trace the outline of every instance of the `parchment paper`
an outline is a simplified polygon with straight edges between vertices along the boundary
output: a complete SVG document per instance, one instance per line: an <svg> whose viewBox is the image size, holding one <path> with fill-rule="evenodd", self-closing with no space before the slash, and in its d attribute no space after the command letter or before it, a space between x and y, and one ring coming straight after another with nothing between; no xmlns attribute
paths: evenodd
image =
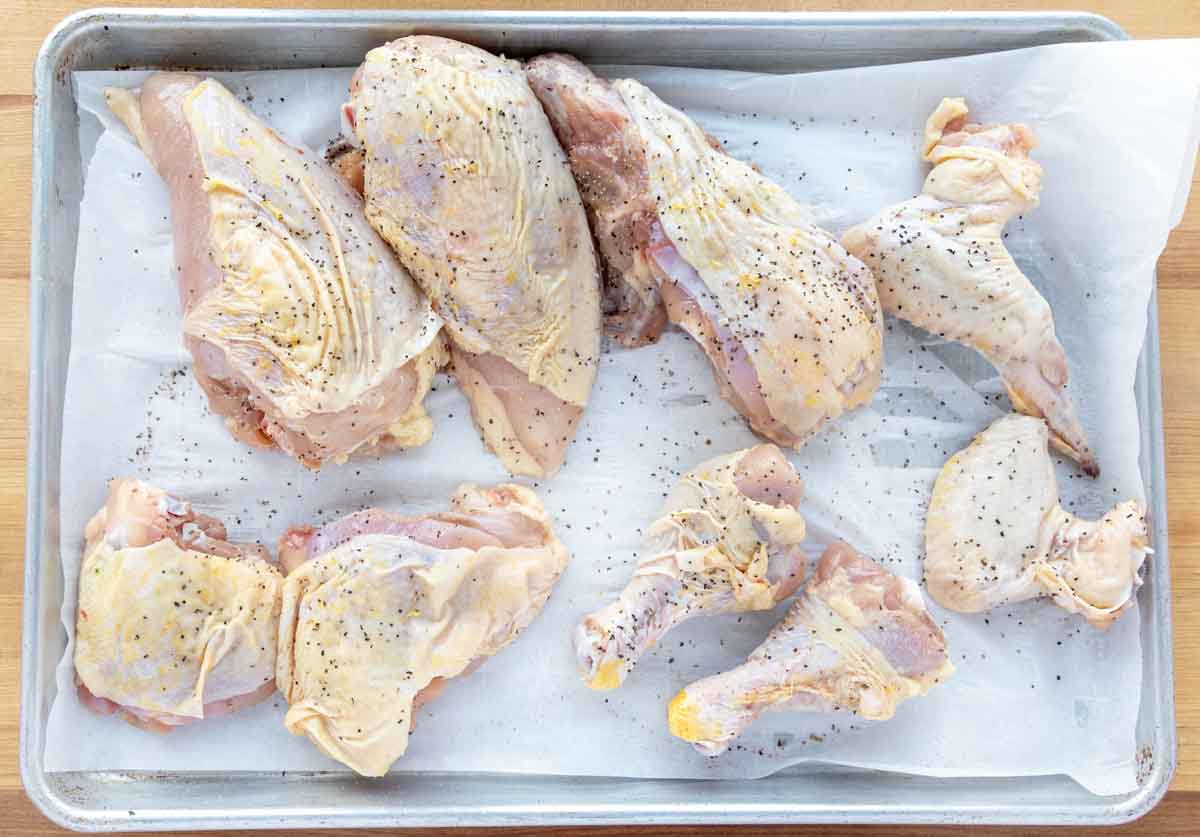
<svg viewBox="0 0 1200 837"><path fill-rule="evenodd" d="M716 391L703 355L683 334L670 331L657 346L632 351L610 346L567 465L555 479L537 484L574 558L547 608L521 639L421 711L409 752L393 769L665 777L758 777L807 759L945 777L1068 774L1097 794L1115 794L1136 787L1135 734L1142 674L1137 612L1130 612L1105 634L1041 601L969 617L932 609L944 627L958 673L928 696L905 703L891 722L874 724L843 715L768 714L727 755L707 760L666 732L666 702L684 684L738 663L784 612L694 619L646 656L620 691L589 692L574 673L570 628L624 585L646 528L677 474L704 459L756 441ZM1052 304L1071 367L1071 389L1104 471L1096 482L1059 463L1060 485L1068 509L1096 516L1120 498L1143 495L1133 386L1157 255L1182 211L1195 157L1200 60L1197 41L1058 46L925 63L789 76L656 68L603 68L607 74L636 76L813 207L819 221L836 232L918 191L926 169L917 159L921 126L942 95L964 95L978 119L1031 123L1046 174L1041 207L1009 225L1007 246ZM77 73L83 149L90 159L81 214L62 461L63 629L73 635L76 577L85 521L102 503L108 478L130 472L185 497L226 521L234 538L274 542L288 524L323 521L370 504L413 512L441 508L457 482L500 482L506 475L480 444L461 395L443 378L427 401L437 430L425 447L310 473L285 456L240 446L207 410L181 346L165 187L127 134L108 114L99 91L107 84L135 86L142 73ZM923 518L930 486L944 460L1008 407L992 368L971 351L889 320L883 385L872 405L847 416L792 457L806 481L813 555L832 537L843 537L905 575L919 580ZM49 724L46 761L49 770L342 770L283 729L279 697L248 712L157 737L85 711L74 696L69 643ZM350 69L218 74L287 137L317 148L333 138Z"/></svg>

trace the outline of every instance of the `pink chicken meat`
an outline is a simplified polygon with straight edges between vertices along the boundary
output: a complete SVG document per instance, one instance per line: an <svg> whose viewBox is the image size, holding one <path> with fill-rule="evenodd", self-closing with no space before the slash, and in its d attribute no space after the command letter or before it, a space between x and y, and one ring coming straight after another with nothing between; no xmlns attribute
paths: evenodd
<svg viewBox="0 0 1200 837"><path fill-rule="evenodd" d="M255 445L276 446L313 469L371 448L420 445L429 439L433 427L421 404L436 370L446 360L440 322L396 257L365 220L361 200L322 159L283 140L214 79L161 72L146 79L139 91L108 89L109 107L124 121L169 188L185 342L210 405L239 440Z"/></svg>
<svg viewBox="0 0 1200 837"><path fill-rule="evenodd" d="M351 182L362 183L368 219L399 255L445 321L451 345L452 371L467 398L484 442L512 473L546 478L560 469L593 386L598 366L601 323L598 266L584 208L563 153L518 64L445 37L417 36L405 37L370 51L352 81L343 111L346 133L358 150L348 153L339 167Z"/></svg>
<svg viewBox="0 0 1200 837"><path fill-rule="evenodd" d="M189 503L132 478L110 482L106 504L87 524L85 553L81 567L74 656L79 700L98 714L115 715L140 728L162 732L203 719L231 713L265 700L276 690L273 677L282 577L261 545L232 544L218 519L195 512Z"/></svg>
<svg viewBox="0 0 1200 837"><path fill-rule="evenodd" d="M653 236L662 232L651 192L642 143L625 105L616 89L570 56L548 55L533 59L525 66L528 82L544 108L567 156L586 208L604 268L604 307L607 330L625 346L636 347L656 341L668 322L667 314L651 264L648 247Z"/></svg>

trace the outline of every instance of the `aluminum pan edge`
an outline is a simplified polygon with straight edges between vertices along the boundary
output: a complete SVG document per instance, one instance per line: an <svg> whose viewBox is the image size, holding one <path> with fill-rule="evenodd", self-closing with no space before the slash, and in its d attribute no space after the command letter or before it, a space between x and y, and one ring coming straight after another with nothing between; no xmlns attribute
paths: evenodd
<svg viewBox="0 0 1200 837"><path fill-rule="evenodd" d="M57 561L43 560L48 522L43 512L56 506L46 479L57 465L57 442L44 421L51 396L47 372L54 359L45 327L48 285L64 274L54 263L49 233L56 198L66 193L52 148L55 109L74 106L66 76L110 23L116 28L217 27L324 29L455 27L528 32L606 28L793 31L864 29L881 36L904 27L940 32L1029 27L1029 33L1056 31L1061 40L1113 40L1128 37L1115 23L1095 15L1042 13L738 14L681 13L437 12L300 12L253 10L94 10L68 16L45 40L35 66L33 238L31 258L30 357L25 589L22 649L21 775L29 797L51 820L68 828L94 830L181 828L407 825L668 823L863 822L1113 823L1131 820L1149 811L1166 792L1176 761L1171 676L1169 575L1165 560L1153 561L1153 590L1157 615L1145 653L1168 690L1165 700L1159 694L1152 765L1138 791L1115 800L1098 798L1052 807L1043 787L1022 805L987 802L954 806L927 802L879 802L839 807L833 803L739 802L704 782L704 801L637 801L647 788L690 784L628 780L556 780L575 801L606 787L613 801L564 803L547 799L546 777L510 777L455 776L465 784L531 790L526 802L485 801L417 806L366 804L353 810L329 806L221 809L139 806L140 810L107 810L82 804L82 774L57 774L53 783L42 769L43 730L39 688L47 673L41 658L45 575L57 571ZM1143 465L1152 502L1157 554L1165 559L1167 537L1156 299L1151 302L1146 343L1139 365L1138 396L1143 412ZM198 778L160 777L204 792L262 774L223 774ZM801 781L813 787L838 784L844 774L820 773L759 780L758 787ZM938 780L877 774L888 786L933 790ZM86 774L90 781L118 786L150 779L145 774ZM325 785L323 775L294 774L274 783L280 789L293 782ZM954 780L962 788L1026 784L1015 780ZM351 785L345 792L365 803L368 793ZM728 790L748 783L725 783Z"/></svg>

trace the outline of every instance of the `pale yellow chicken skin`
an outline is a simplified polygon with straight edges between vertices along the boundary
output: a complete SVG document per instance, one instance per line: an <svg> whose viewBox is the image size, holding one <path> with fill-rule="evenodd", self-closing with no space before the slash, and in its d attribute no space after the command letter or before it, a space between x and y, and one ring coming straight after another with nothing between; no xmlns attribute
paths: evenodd
<svg viewBox="0 0 1200 837"><path fill-rule="evenodd" d="M85 552L80 570L74 658L80 700L100 714L115 714L135 726L160 732L253 705L272 694L282 577L261 546L227 543L224 527L214 518L194 513L188 503L132 478L112 481L105 506L87 523Z"/></svg>
<svg viewBox="0 0 1200 837"><path fill-rule="evenodd" d="M741 666L693 683L677 694L668 707L668 726L673 735L691 743L700 752L711 757L722 752L764 712L850 710L869 720L890 720L902 700L923 695L953 674L944 636L928 612L916 583L894 575L841 542L826 549L814 574L788 612Z"/></svg>
<svg viewBox="0 0 1200 837"><path fill-rule="evenodd" d="M1053 462L1048 451L1049 432L1043 420L1013 413L999 419L945 464L934 486L926 521L925 583L933 600L952 610L971 613L1044 595L1069 612L1078 613L1096 627L1106 628L1129 607L1141 582L1140 570L1149 550L1145 506L1135 499L1119 504L1098 521L1083 520L1064 510L1059 503Z"/></svg>
<svg viewBox="0 0 1200 837"><path fill-rule="evenodd" d="M666 500L663 512L646 533L646 554L616 601L583 618L575 630L574 641L579 672L592 689L611 689L620 686L641 655L654 646L671 628L700 613L719 613L770 609L795 591L804 578L806 558L800 546L805 536L805 522L798 509L804 486L789 461L774 444L764 444L709 460L682 476Z"/></svg>
<svg viewBox="0 0 1200 837"><path fill-rule="evenodd" d="M567 562L568 552L555 536L541 501L529 489L511 484L485 490L466 484L458 490L447 513L408 518L374 510L349 516L320 530L294 529L281 541L280 552L290 571L284 586L276 680L290 706L283 722L292 733L306 735L321 751L366 776L382 776L407 749L415 708L439 692L445 680L468 672L515 639L542 609Z"/></svg>
<svg viewBox="0 0 1200 837"><path fill-rule="evenodd" d="M584 210L565 157L518 64L465 44L432 36L410 36L371 51L353 80L344 112L351 137L360 146L367 216L411 271L446 322L451 338L453 371L463 389L485 442L510 472L533 476L550 476L561 464L595 380L600 348L599 270Z"/></svg>
<svg viewBox="0 0 1200 837"><path fill-rule="evenodd" d="M351 454L377 448L423 445L433 432L422 404L436 369L446 361L440 321L388 246L366 221L361 201L319 156L286 142L214 79L160 72L147 79L139 91L106 90L110 108L128 127L169 188L185 341L194 358L195 373L211 404L237 438L256 445L276 445L310 468L344 460Z"/></svg>
<svg viewBox="0 0 1200 837"><path fill-rule="evenodd" d="M1032 131L1022 124L983 125L967 121L968 109L963 99L945 98L927 121L922 157L933 164L920 196L893 207L846 232L842 240L847 249L870 266L878 281L879 297L887 311L937 335L975 348L1000 371L1015 410L1047 420L1054 444L1094 477L1100 470L1066 389L1069 374L1065 352L1056 337L1051 307L1016 264L1003 242L1003 227L1012 217L1038 206L1042 168L1027 156L1036 143Z"/></svg>

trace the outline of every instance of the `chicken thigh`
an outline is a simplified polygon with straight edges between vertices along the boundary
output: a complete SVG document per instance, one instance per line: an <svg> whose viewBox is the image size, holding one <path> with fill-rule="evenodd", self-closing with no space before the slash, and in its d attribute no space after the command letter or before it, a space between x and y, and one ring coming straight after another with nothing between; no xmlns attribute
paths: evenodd
<svg viewBox="0 0 1200 837"><path fill-rule="evenodd" d="M595 379L601 342L598 268L586 216L563 152L517 63L439 36L410 36L371 51L353 79L344 114L349 136L360 148L368 219L399 254L446 322L451 340L452 367L485 441L510 472L547 477L561 466Z"/></svg>
<svg viewBox="0 0 1200 837"><path fill-rule="evenodd" d="M1145 505L1135 499L1119 504L1098 521L1085 521L1064 510L1059 503L1053 463L1047 449L1050 434L1044 420L1012 413L999 419L945 464L934 485L926 521L925 582L931 596L944 607L961 612L977 612L1043 595L1050 595L1055 603L1100 628L1107 627L1130 605L1141 582L1140 569L1149 552Z"/></svg>
<svg viewBox="0 0 1200 837"><path fill-rule="evenodd" d="M565 548L556 538L541 502L531 490L511 484L486 490L465 484L453 496L450 512L407 518L378 510L359 512L318 529L294 528L283 537L278 551L289 571L284 587L276 683L290 705L283 722L292 733L307 735L321 751L366 776L382 776L406 750L415 708L438 693L447 679L467 673L515 639L540 611L569 559Z"/></svg>
<svg viewBox="0 0 1200 837"><path fill-rule="evenodd" d="M585 617L576 628L574 641L580 674L592 689L618 688L641 655L655 645L669 629L702 612L715 613L769 609L793 593L803 580L807 558L799 547L805 536L805 522L798 510L804 486L789 461L775 445L765 444L707 461L683 476L668 496L661 516L646 534L646 554L616 601Z"/></svg>
<svg viewBox="0 0 1200 837"><path fill-rule="evenodd" d="M85 552L80 571L74 659L79 697L87 707L103 715L115 714L135 726L161 732L205 718L227 714L262 701L275 691L274 670L282 578L262 546L227 543L225 528L215 518L195 513L188 503L132 478L112 480L105 505L87 524Z"/></svg>
<svg viewBox="0 0 1200 837"><path fill-rule="evenodd" d="M437 368L446 361L439 320L389 248L366 222L360 198L319 158L284 141L215 80L160 72L147 79L139 92L107 90L109 106L126 124L169 188L185 341L193 357L196 374L214 412L222 415L234 436L253 445L276 445L308 467L344 460L350 453L378 446L414 446L428 441L433 427L421 404Z"/></svg>
<svg viewBox="0 0 1200 837"><path fill-rule="evenodd" d="M953 673L944 636L929 614L916 583L890 573L842 542L826 549L812 578L792 607L743 665L688 685L670 703L667 720L672 734L693 744L703 755L719 755L765 711L815 711L850 710L869 720L888 720L904 699L923 695Z"/></svg>
<svg viewBox="0 0 1200 837"><path fill-rule="evenodd" d="M662 102L647 88L633 80L603 81L568 56L545 55L531 61L527 73L569 154L594 219L613 295L621 299L616 322L630 344L654 339L660 297L669 319L687 331L706 351L722 394L759 433L784 446L797 447L840 412L869 402L878 387L882 360L882 315L871 272L814 223L797 202L752 167L728 156L686 115Z"/></svg>
<svg viewBox="0 0 1200 837"><path fill-rule="evenodd" d="M924 159L933 163L921 195L889 209L845 233L842 244L874 270L885 310L939 336L972 346L1000 371L1015 410L1048 421L1052 443L1094 477L1100 471L1066 390L1068 371L1065 353L1057 338L1050 306L1019 268L1003 243L1003 228L1009 219L1036 206L1041 185L1041 167L1027 156L1035 143L1032 131L1022 124L983 125L967 121L968 108L962 99L944 99L925 124Z"/></svg>

